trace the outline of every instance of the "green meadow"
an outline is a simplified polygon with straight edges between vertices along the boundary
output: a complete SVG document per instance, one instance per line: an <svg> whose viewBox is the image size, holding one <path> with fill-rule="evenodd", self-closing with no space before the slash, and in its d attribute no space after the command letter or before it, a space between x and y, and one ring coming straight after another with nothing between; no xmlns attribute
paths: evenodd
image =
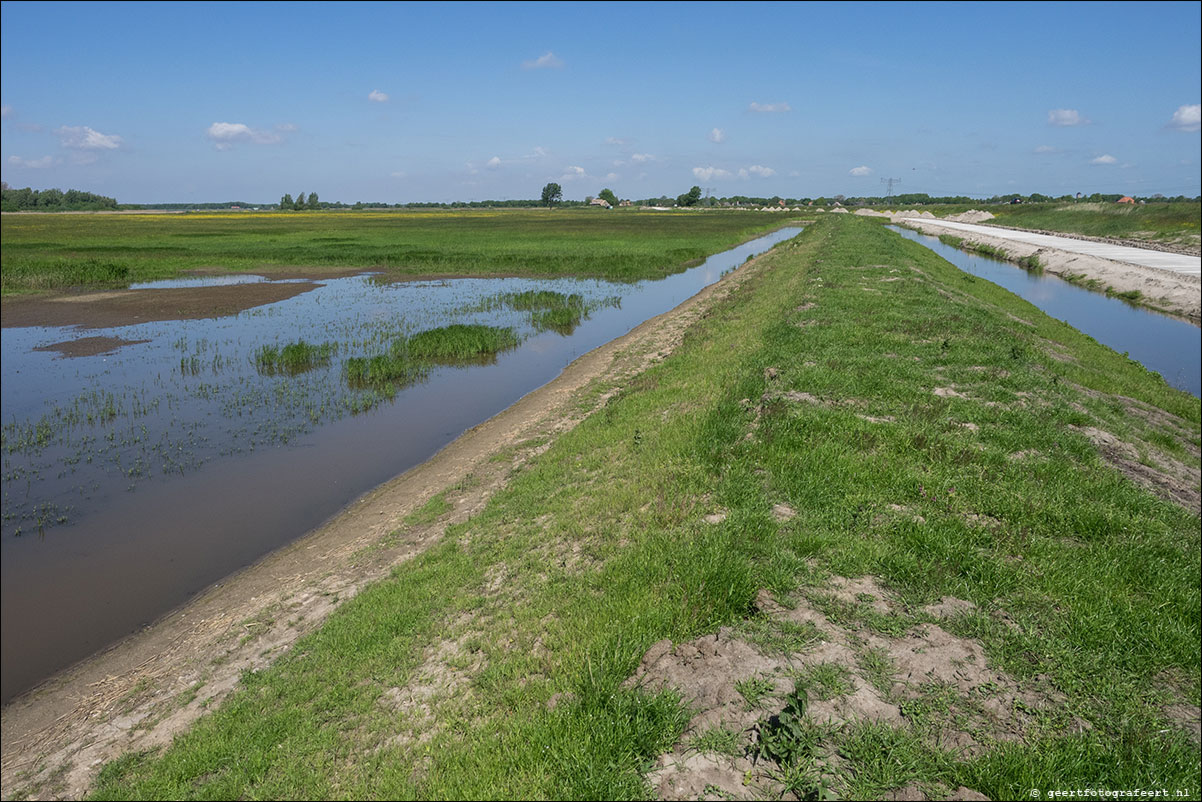
<svg viewBox="0 0 1202 802"><path fill-rule="evenodd" d="M433 275L479 276L514 275L537 277L581 276L626 281L661 277L683 269L691 263L781 225L781 216L748 212L641 212L637 210L544 209L491 211L265 212L161 214L12 214L2 216L0 289L5 294L84 288L126 287L129 283L177 277L185 272L314 271L336 268L376 269L399 278Z"/></svg>
<svg viewBox="0 0 1202 802"><path fill-rule="evenodd" d="M1202 204L1190 202L1132 204L1104 203L1057 203L1007 205L988 208L997 218L991 223L1003 226L1079 234L1094 237L1125 239L1195 248L1199 247L1202 222Z"/></svg>
<svg viewBox="0 0 1202 802"><path fill-rule="evenodd" d="M699 754L753 757L794 798L877 798L914 784L942 795L962 785L994 798L1028 798L1029 789L1199 789L1200 745L1174 711L1199 705L1199 515L1135 483L1103 459L1086 434L1098 429L1131 444L1147 469L1178 461L1197 466L1201 427L1198 400L989 282L962 273L925 248L853 215L822 215L800 235L755 261L745 282L692 327L677 350L619 388L600 381L580 403L613 393L599 410L523 465L480 513L355 597L270 667L244 675L241 688L167 748L128 755L104 767L92 799L405 798L636 799L652 796L646 775L661 754L684 742ZM764 679L748 678L736 689L751 707L785 709L762 723L758 745L742 732L686 730L692 712L679 694L628 685L647 649L664 638L680 643L728 626L762 648L803 654L822 642L815 632L777 630L754 605L761 588L787 609L843 578L871 576L897 601L888 617L861 603L825 609L863 640L921 632L934 621L921 608L946 596L971 602L970 612L940 624L954 635L980 643L992 670L1058 701L1052 708L1024 709L1014 738L974 732L979 750L959 752L931 733L966 727L954 714L998 689L982 686L963 699L950 688L909 685L880 653L864 649L856 666L823 666L796 676L788 694ZM862 721L822 727L807 717L807 704L848 694L852 672L862 672L903 715L898 724ZM739 239L756 219L697 216L682 229L677 262L693 258L682 243ZM534 214L517 218L540 233L515 238L558 267ZM392 535L439 520L454 502L448 493ZM631 216L631 225L661 226L658 247L667 249L675 219ZM149 223L179 232L211 225L199 218ZM440 231L453 252L453 217L413 226ZM309 232L288 234L305 253L324 253ZM635 273L637 244L615 245ZM562 257L587 264L596 242ZM363 219L360 238L393 218ZM374 246L350 246L370 262ZM248 216L246 227L277 226Z"/></svg>

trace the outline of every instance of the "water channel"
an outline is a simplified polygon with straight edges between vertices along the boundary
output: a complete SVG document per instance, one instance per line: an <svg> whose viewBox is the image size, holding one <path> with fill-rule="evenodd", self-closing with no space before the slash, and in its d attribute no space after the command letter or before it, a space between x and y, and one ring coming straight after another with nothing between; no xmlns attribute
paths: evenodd
<svg viewBox="0 0 1202 802"><path fill-rule="evenodd" d="M930 248L942 257L966 272L989 280L1020 296L1051 316L1063 321L1119 353L1127 353L1129 357L1162 376L1168 384L1197 396L1202 395L1202 339L1198 327L1186 321L1129 304L1120 299L1080 287L1052 275L1033 273L1007 262L965 252L940 242L938 237L918 233L901 227L888 226L903 236Z"/></svg>
<svg viewBox="0 0 1202 802"><path fill-rule="evenodd" d="M676 306L752 256L798 234L801 228L788 227L716 255L698 266L661 280L623 284L592 280L466 279L390 283L370 275L328 279L288 300L221 318L157 322L82 332L67 328L33 327L0 329L4 447L2 562L2 693L4 701L159 617L222 578L323 523L357 497L425 460L456 437L554 378L574 359ZM386 395L347 386L340 369L345 359L377 353L392 338L456 322L514 327L522 343L485 365L435 367L418 382ZM571 330L539 330L525 313L488 299L533 290L580 295L589 313ZM294 376L255 368L255 353L265 346L280 346L296 340L335 343L335 356L324 366ZM45 347L85 336L118 338L125 345L95 356L67 357ZM193 279L144 285L137 292L194 285ZM236 278L222 283L256 282L262 278Z"/></svg>

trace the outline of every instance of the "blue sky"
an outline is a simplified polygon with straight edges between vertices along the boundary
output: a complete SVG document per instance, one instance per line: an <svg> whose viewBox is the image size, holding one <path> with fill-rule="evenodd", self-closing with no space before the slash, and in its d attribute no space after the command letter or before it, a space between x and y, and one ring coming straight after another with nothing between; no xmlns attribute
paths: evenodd
<svg viewBox="0 0 1202 802"><path fill-rule="evenodd" d="M537 197L544 183L558 181L568 198L583 198L609 186L621 197L675 196L696 183L720 195L790 196L883 194L882 178L902 179L895 191L984 196L1012 192L1199 195L1202 3L616 3L594 4L54 3L2 3L2 172L9 186L79 188L131 202L277 200L282 194L317 191L323 200L438 201Z"/></svg>

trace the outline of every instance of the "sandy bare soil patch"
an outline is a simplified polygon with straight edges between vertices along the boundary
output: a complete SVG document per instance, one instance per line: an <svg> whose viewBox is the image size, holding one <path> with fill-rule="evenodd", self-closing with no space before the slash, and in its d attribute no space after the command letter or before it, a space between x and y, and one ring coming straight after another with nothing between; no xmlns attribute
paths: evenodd
<svg viewBox="0 0 1202 802"><path fill-rule="evenodd" d="M124 641L62 673L4 707L0 743L0 795L9 799L19 792L26 798L79 798L85 795L103 763L125 753L165 745L233 691L243 670L261 670L305 634L317 628L338 605L439 539L448 527L478 513L516 467L547 448L547 440L573 428L591 412L580 412L582 399L589 398L597 410L629 380L676 349L690 325L760 268L754 259L666 314L646 321L630 333L577 359L556 379L458 438L427 462L368 493L327 524L202 593L198 598ZM432 523L405 527L404 519L444 490L453 507ZM260 285L215 288L243 293Z"/></svg>
<svg viewBox="0 0 1202 802"><path fill-rule="evenodd" d="M772 738L788 715L817 738L814 783L839 793L841 759L833 741L840 730L863 721L914 730L934 745L970 758L997 742L1021 741L1040 711L1054 710L1062 699L1055 690L1037 683L1024 685L990 667L980 642L952 634L939 624L978 612L971 602L948 597L917 611L907 611L871 577L851 579L836 576L826 587L805 590L785 607L764 590L756 597L760 623L752 632L732 628L686 643L659 642L650 648L629 684L653 690L677 689L695 712L682 739L650 775L650 782L661 800L777 798L784 791L778 766L761 751L764 738ZM706 738L716 732L737 733L738 749L721 752L705 749ZM986 799L970 788L942 789L939 798ZM927 799L920 789L906 785L885 798ZM897 632L887 634L868 624L873 620L896 623ZM1066 722L1069 729L1088 730L1089 723L1076 719ZM773 637L788 645L774 649Z"/></svg>

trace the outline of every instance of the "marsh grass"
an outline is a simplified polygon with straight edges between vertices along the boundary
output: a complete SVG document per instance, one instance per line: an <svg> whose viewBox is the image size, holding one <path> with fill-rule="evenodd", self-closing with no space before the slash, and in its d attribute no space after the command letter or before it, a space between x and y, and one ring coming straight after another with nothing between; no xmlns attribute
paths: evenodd
<svg viewBox="0 0 1202 802"><path fill-rule="evenodd" d="M323 367L328 365L337 348L336 343L311 344L301 340L280 347L276 345L264 345L256 351L253 358L256 369L263 375L272 376L279 374L295 376L318 367Z"/></svg>
<svg viewBox="0 0 1202 802"><path fill-rule="evenodd" d="M367 357L353 357L344 361L344 376L349 386L356 388L370 387L389 388L394 391L424 380L433 366L440 365L484 364L493 361L498 353L515 347L520 343L517 334L511 327L498 327L479 324L452 324L394 340L387 352Z"/></svg>
<svg viewBox="0 0 1202 802"><path fill-rule="evenodd" d="M679 737L692 714L673 694L648 694L626 684L650 646L666 638L678 643L752 620L757 589L816 596L829 576L875 576L906 612L895 620L874 618L866 603L831 608L847 625L895 633L944 595L974 602L982 613L944 624L956 635L980 639L990 666L1022 684L1044 683L1062 694L1057 706L1089 724L1079 732L1049 725L1014 743L987 743L971 758L932 746L923 727L863 723L819 731L796 709L773 750L784 782L800 797L832 790L844 798L877 798L909 783L953 789L962 784L995 798L1015 798L1033 788L1198 788L1199 745L1165 713L1165 704L1199 704L1199 517L1133 483L1107 464L1075 427L1092 425L1133 440L1172 430L1124 412L1119 397L1157 407L1196 443L1202 415L1195 398L1168 387L1140 367L985 280L969 281L925 247L851 215L826 215L793 242L762 257L750 278L690 329L681 346L515 474L484 510L353 598L276 664L246 676L240 689L157 757L108 766L94 798L646 798L645 773ZM420 687L449 643L463 644L452 686L423 698L431 718L383 705L388 690ZM861 643L859 668L888 699L897 679L888 658ZM842 692L847 678L829 669L811 678L815 696ZM933 696L910 713L933 716L943 702ZM804 644L810 632L764 634L776 646L783 635ZM798 513L782 524L771 511L780 502ZM841 757L829 773L814 764L825 753ZM1045 352L1048 341L1074 358L1066 364ZM938 397L932 391L951 383L964 397ZM762 701L769 688L744 685L745 695ZM783 392L805 393L821 402L788 401ZM720 525L702 521L717 508L727 513ZM893 268L912 279L880 284ZM762 409L743 401L780 395ZM727 737L710 737L712 748L732 748ZM575 545L582 559L560 558Z"/></svg>
<svg viewBox="0 0 1202 802"><path fill-rule="evenodd" d="M551 290L528 290L519 292L498 293L461 309L461 312L476 312L506 309L527 313L527 321L536 332L553 331L564 336L570 336L579 324L597 309L608 307L620 307L621 297L617 296L587 300L583 295L576 293L569 294Z"/></svg>
<svg viewBox="0 0 1202 802"><path fill-rule="evenodd" d="M445 364L479 359L516 347L519 342L516 332L512 328L490 326L478 324L455 324L425 331L404 340L398 340L393 350L405 352L409 359L421 362L432 362Z"/></svg>
<svg viewBox="0 0 1202 802"><path fill-rule="evenodd" d="M782 225L780 216L750 212L593 214L580 210L507 210L503 211L387 212L315 212L302 215L269 213L195 213L175 215L5 215L0 222L0 293L38 292L76 287L111 287L175 277L190 269L271 272L277 268L358 268L380 271L392 279L434 275L563 277L585 276L625 281L664 277L686 269L691 263Z"/></svg>

